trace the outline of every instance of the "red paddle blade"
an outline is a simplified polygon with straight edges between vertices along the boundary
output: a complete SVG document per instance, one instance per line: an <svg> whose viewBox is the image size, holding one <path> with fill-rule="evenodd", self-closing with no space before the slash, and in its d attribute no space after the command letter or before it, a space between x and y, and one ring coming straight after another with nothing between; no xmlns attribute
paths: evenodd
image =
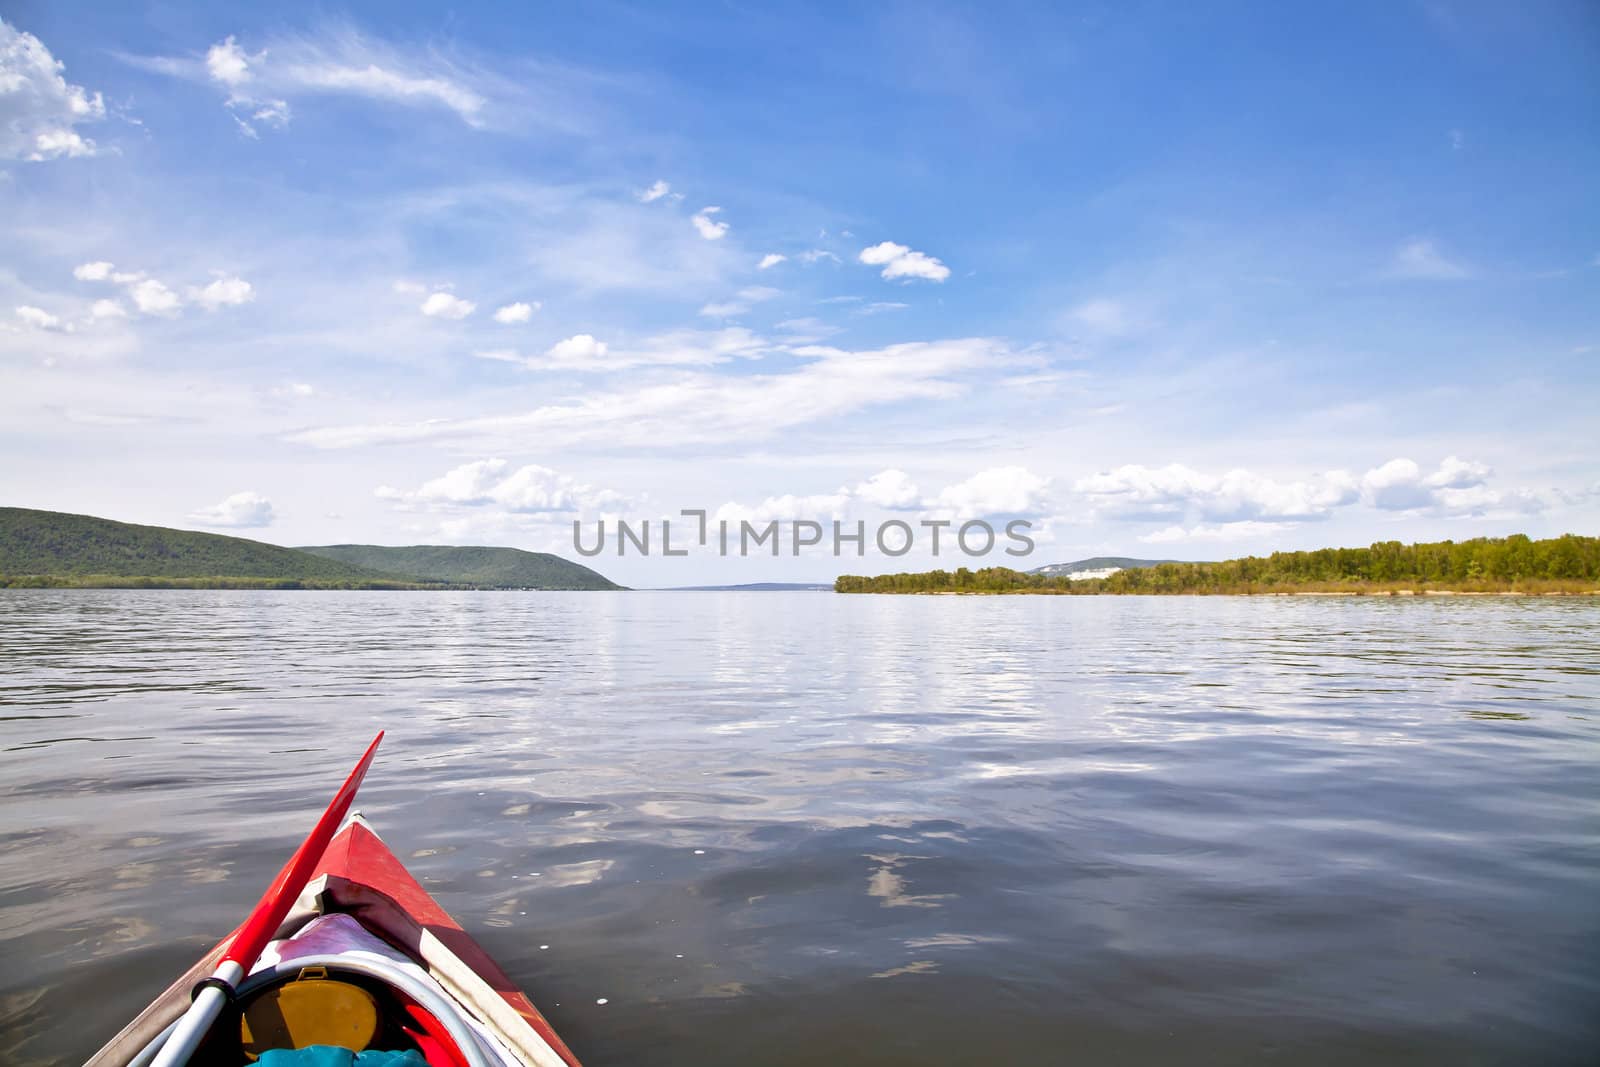
<svg viewBox="0 0 1600 1067"><path fill-rule="evenodd" d="M347 814L384 734L380 731L333 799L311 832L259 901L233 939L222 960L236 962L245 972L249 970L283 921L309 880L316 866Z"/></svg>

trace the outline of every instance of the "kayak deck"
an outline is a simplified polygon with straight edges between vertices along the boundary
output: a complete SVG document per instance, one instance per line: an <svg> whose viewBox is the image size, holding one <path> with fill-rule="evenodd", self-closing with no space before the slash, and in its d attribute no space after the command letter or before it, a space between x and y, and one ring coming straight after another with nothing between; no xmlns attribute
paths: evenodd
<svg viewBox="0 0 1600 1067"><path fill-rule="evenodd" d="M431 897L360 817L355 815L333 839L267 951L239 987L239 997L193 1057L193 1064L223 1063L231 1067L253 1060L260 1049L247 1044L241 1032L258 1046L278 1033L290 1044L301 1043L289 1032L332 1034L380 1035L377 1046L393 1052L413 1048L433 1067L580 1067L578 1060L530 1000L472 938ZM87 1062L89 1067L143 1067L189 1004L192 988L211 973L233 935L229 935ZM282 1022L299 1012L298 1019L334 1018L335 1023ZM360 1018L370 1012L377 1017L366 1031ZM314 1043L342 1045L342 1039Z"/></svg>

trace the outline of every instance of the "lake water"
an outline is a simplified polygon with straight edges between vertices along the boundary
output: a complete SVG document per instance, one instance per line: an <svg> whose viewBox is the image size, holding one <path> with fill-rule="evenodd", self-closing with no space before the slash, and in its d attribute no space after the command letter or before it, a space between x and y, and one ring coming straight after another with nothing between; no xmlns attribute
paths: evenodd
<svg viewBox="0 0 1600 1067"><path fill-rule="evenodd" d="M244 914L378 728L390 731L358 805L419 878L526 990L589 1065L1592 1063L1600 1056L1600 604L1587 599L845 597L824 593L356 593L4 591L0 606L0 1063L78 1063Z"/></svg>

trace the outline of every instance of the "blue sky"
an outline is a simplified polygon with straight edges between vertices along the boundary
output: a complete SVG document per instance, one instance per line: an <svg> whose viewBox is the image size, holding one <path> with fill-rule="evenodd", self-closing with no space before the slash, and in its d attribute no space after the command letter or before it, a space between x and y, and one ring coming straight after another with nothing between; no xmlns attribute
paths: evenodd
<svg viewBox="0 0 1600 1067"><path fill-rule="evenodd" d="M1042 563L1101 552L1191 558L1383 540L1596 531L1600 514L1596 362L1600 357L1600 16L1592 4L865 5L279 6L23 3L0 14L0 494L7 503L239 533L277 542L494 543L571 552L571 522L705 510L738 519L1030 518ZM904 558L601 559L601 569L633 585L819 577L931 564L921 547Z"/></svg>

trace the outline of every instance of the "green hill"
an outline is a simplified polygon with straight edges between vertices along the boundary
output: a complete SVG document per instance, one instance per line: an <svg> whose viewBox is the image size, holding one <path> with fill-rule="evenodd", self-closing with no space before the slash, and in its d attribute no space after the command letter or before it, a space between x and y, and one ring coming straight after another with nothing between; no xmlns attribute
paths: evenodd
<svg viewBox="0 0 1600 1067"><path fill-rule="evenodd" d="M457 587L584 590L621 588L593 570L550 554L527 552L512 548L424 546L397 548L366 545L343 545L296 549L230 536L134 524L88 516L22 508L0 508L0 586L442 589Z"/></svg>
<svg viewBox="0 0 1600 1067"><path fill-rule="evenodd" d="M415 584L415 580L244 538L140 525L88 516L21 508L0 508L0 584L208 584L211 579L249 579L237 584L265 585L284 582L339 587ZM127 582L102 582L99 579L128 579Z"/></svg>
<svg viewBox="0 0 1600 1067"><path fill-rule="evenodd" d="M530 552L508 547L449 546L423 546L391 547L368 545L307 546L299 550L326 559L367 569L467 585L552 590L609 590L622 588L591 569L549 553Z"/></svg>

